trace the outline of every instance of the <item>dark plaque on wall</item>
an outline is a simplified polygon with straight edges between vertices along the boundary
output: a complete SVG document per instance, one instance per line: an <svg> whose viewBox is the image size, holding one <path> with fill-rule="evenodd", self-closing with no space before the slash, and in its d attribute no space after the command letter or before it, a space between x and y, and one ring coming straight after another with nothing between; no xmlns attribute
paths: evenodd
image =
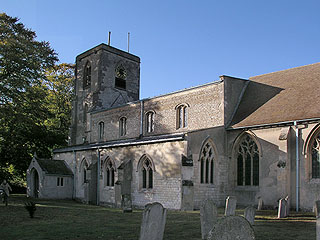
<svg viewBox="0 0 320 240"><path fill-rule="evenodd" d="M193 166L193 162L192 157L189 157L189 158L182 154L182 166Z"/></svg>

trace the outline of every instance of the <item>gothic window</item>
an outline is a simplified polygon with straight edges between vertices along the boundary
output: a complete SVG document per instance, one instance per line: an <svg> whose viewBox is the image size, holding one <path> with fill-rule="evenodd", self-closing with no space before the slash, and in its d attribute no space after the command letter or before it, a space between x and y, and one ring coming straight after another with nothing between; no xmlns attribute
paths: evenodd
<svg viewBox="0 0 320 240"><path fill-rule="evenodd" d="M126 119L125 117L121 117L119 121L119 130L120 136L125 136L126 134Z"/></svg>
<svg viewBox="0 0 320 240"><path fill-rule="evenodd" d="M154 112L150 111L146 113L146 132L149 133L154 132Z"/></svg>
<svg viewBox="0 0 320 240"><path fill-rule="evenodd" d="M245 185L248 186L252 185L253 186L258 186L259 184L259 152L258 147L256 143L252 138L250 135L246 134L240 139L240 142L237 148L236 147L237 153L236 152L237 159L237 185L241 186Z"/></svg>
<svg viewBox="0 0 320 240"><path fill-rule="evenodd" d="M177 110L176 114L177 118L176 128L178 129L187 127L187 106L185 105L181 105L179 107L178 105L176 112Z"/></svg>
<svg viewBox="0 0 320 240"><path fill-rule="evenodd" d="M312 178L320 178L320 134L318 134L313 140L311 143L311 155L312 173Z"/></svg>
<svg viewBox="0 0 320 240"><path fill-rule="evenodd" d="M124 89L125 91L126 87L126 80L127 72L123 65L121 64L116 68L115 77L116 75L115 80L115 87L117 88Z"/></svg>
<svg viewBox="0 0 320 240"><path fill-rule="evenodd" d="M102 122L99 122L99 140L103 140L104 136L104 122L100 121Z"/></svg>
<svg viewBox="0 0 320 240"><path fill-rule="evenodd" d="M91 86L91 67L90 62L86 62L88 63L85 65L83 77L83 88L86 88Z"/></svg>
<svg viewBox="0 0 320 240"><path fill-rule="evenodd" d="M152 189L153 187L153 173L154 171L153 166L151 161L148 157L144 156L142 159L142 162L140 166L140 167L141 185L142 189Z"/></svg>
<svg viewBox="0 0 320 240"><path fill-rule="evenodd" d="M115 167L111 160L109 159L107 159L105 164L105 168L104 181L105 186L114 186L115 178Z"/></svg>
<svg viewBox="0 0 320 240"><path fill-rule="evenodd" d="M89 167L87 162L86 159L83 159L80 167L81 174L80 174L82 181L82 183L87 183L88 181L88 167Z"/></svg>
<svg viewBox="0 0 320 240"><path fill-rule="evenodd" d="M213 145L210 143L212 142L207 141L202 148L200 156L200 183L211 184L215 183L214 182L214 152Z"/></svg>

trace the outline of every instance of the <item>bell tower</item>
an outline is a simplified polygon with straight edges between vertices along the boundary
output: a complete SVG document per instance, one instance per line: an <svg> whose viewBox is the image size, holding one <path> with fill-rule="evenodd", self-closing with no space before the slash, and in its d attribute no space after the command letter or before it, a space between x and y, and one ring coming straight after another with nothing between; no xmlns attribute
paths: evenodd
<svg viewBox="0 0 320 240"><path fill-rule="evenodd" d="M123 105L126 103L139 100L140 82L140 58L136 56L105 44L101 44L81 54L76 57L75 99L73 104L72 117L72 122L70 132L70 145L81 144L85 143L87 134L90 130L90 112L98 111Z"/></svg>

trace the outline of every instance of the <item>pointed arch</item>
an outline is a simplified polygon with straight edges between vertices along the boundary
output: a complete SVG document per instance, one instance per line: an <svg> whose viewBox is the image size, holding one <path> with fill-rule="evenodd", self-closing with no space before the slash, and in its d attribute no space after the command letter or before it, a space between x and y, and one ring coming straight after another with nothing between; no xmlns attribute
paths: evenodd
<svg viewBox="0 0 320 240"><path fill-rule="evenodd" d="M139 189L152 189L154 184L154 175L155 169L154 164L151 158L145 154L140 158L140 159L137 166L137 170L139 173Z"/></svg>
<svg viewBox="0 0 320 240"><path fill-rule="evenodd" d="M306 168L308 180L315 179L319 179L320 177L320 124L317 124L312 130L308 136L305 143L304 150L306 157Z"/></svg>
<svg viewBox="0 0 320 240"><path fill-rule="evenodd" d="M116 166L113 160L108 156L109 157L106 157L103 163L103 168L104 186L106 186L113 187L115 183L115 178Z"/></svg>
<svg viewBox="0 0 320 240"><path fill-rule="evenodd" d="M88 182L88 173L89 163L86 158L83 158L80 165L79 170L81 182L83 184Z"/></svg>
<svg viewBox="0 0 320 240"><path fill-rule="evenodd" d="M235 162L236 168L236 181L238 186L259 186L260 170L261 149L261 146L256 136L252 132L248 131L244 131L236 138L233 147L233 158Z"/></svg>
<svg viewBox="0 0 320 240"><path fill-rule="evenodd" d="M215 183L216 173L215 175L217 164L217 151L215 145L213 141L210 137L207 137L202 143L199 156L199 163L200 175L199 173L200 179L200 183L205 184L213 184Z"/></svg>

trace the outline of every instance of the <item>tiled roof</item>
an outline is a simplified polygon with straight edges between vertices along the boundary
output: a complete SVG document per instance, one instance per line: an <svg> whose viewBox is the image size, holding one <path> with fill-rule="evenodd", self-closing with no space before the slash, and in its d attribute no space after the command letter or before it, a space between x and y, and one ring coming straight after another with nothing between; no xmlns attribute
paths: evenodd
<svg viewBox="0 0 320 240"><path fill-rule="evenodd" d="M245 92L229 128L237 128L271 124L283 122L307 119L320 118L320 63L313 64L272 73L251 77L249 84Z"/></svg>
<svg viewBox="0 0 320 240"><path fill-rule="evenodd" d="M57 175L73 175L72 171L70 169L63 160L56 160L42 159L38 159L38 158L36 159L42 170L48 174Z"/></svg>

